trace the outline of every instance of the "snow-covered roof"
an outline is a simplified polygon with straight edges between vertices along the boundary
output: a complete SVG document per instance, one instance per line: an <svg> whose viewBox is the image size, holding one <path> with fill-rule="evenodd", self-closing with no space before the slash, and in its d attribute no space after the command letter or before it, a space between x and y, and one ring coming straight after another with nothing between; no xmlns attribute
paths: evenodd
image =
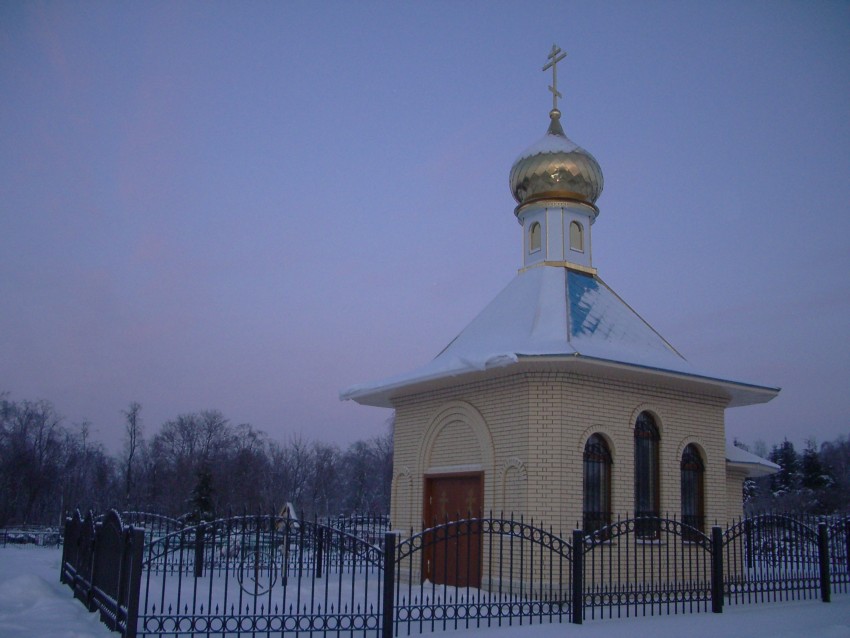
<svg viewBox="0 0 850 638"><path fill-rule="evenodd" d="M731 405L748 405L767 401L777 394L778 389L727 380L697 371L668 343L598 277L562 267L541 266L522 271L451 343L428 364L418 369L380 381L352 386L341 392L341 398L368 405L391 407L393 397L417 390L420 385L434 385L460 376L492 371L522 363L546 362L550 365L555 357L561 369L607 368L606 374L614 374L615 368L633 375L655 375L654 382L691 383L690 387L727 396Z"/></svg>
<svg viewBox="0 0 850 638"><path fill-rule="evenodd" d="M754 478L774 474L781 469L779 465L747 451L727 442L726 445L726 460L728 465L738 467L747 470L749 476Z"/></svg>

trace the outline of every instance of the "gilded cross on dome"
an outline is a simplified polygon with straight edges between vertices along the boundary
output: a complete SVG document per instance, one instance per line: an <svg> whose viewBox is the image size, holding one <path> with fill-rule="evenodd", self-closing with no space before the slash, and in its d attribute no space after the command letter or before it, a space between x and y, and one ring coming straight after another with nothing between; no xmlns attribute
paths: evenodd
<svg viewBox="0 0 850 638"><path fill-rule="evenodd" d="M543 72L551 68L553 73L553 83L548 87L553 95L553 111L557 111L557 99L563 97L557 90L557 63L563 60L568 55L553 43L552 49L547 57L550 61L542 68Z"/></svg>

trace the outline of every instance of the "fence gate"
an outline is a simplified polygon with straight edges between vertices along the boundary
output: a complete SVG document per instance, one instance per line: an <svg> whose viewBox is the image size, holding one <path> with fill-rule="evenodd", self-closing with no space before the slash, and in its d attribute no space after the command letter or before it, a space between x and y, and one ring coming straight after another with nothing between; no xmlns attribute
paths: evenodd
<svg viewBox="0 0 850 638"><path fill-rule="evenodd" d="M718 584L713 577L712 564L713 551L711 538L698 529L674 519L651 517L637 517L618 521L583 537L584 553L582 598L583 618L587 619L701 612L711 609L712 594Z"/></svg>
<svg viewBox="0 0 850 638"><path fill-rule="evenodd" d="M395 553L394 594L394 636L442 629L499 626L570 620L571 596L571 546L551 532L517 521L489 518L476 518L447 522L414 534L399 543ZM435 557L443 564L429 567L441 582L428 579L428 557Z"/></svg>
<svg viewBox="0 0 850 638"><path fill-rule="evenodd" d="M827 573L820 563L820 554L826 555L826 549L820 550L818 524L815 520L794 516L766 514L744 519L727 529L723 536L724 556L725 593L727 602L737 604L816 598L822 594L821 575Z"/></svg>

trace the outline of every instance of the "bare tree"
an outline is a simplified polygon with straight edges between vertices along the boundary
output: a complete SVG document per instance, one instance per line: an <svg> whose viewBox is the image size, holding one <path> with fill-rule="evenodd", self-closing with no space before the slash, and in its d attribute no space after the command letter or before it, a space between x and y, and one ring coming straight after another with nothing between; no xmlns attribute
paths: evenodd
<svg viewBox="0 0 850 638"><path fill-rule="evenodd" d="M309 514L304 511L307 505L311 505L307 491L308 485L312 472L314 458L311 452L310 445L299 436L292 436L287 443L282 445L276 443L270 444L270 492L266 498L270 503L279 506L286 502L293 503L299 516Z"/></svg>
<svg viewBox="0 0 850 638"><path fill-rule="evenodd" d="M313 511L318 516L331 516L339 513L341 500L340 495L341 490L339 473L340 469L340 450L334 445L315 441L312 446L313 464L309 490Z"/></svg>
<svg viewBox="0 0 850 638"><path fill-rule="evenodd" d="M48 401L24 401L15 403L3 400L0 451L0 482L2 486L3 502L0 506L0 518L6 518L24 523L50 520L59 506L58 485L60 480L63 452L62 444L64 431L60 424L61 418Z"/></svg>
<svg viewBox="0 0 850 638"><path fill-rule="evenodd" d="M123 413L125 417L125 427L126 441L125 445L126 453L125 478L125 503L130 506L133 490L133 467L134 457L142 440L142 424L140 416L142 405L134 400Z"/></svg>

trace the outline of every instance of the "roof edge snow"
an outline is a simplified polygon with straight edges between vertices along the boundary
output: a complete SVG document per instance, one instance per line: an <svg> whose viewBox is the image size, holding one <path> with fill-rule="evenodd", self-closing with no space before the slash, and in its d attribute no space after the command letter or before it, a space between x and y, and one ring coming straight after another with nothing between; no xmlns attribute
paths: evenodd
<svg viewBox="0 0 850 638"><path fill-rule="evenodd" d="M736 446L726 441L726 461L727 467L743 470L747 472L747 476L755 478L772 475L780 471L782 467L770 461Z"/></svg>
<svg viewBox="0 0 850 638"><path fill-rule="evenodd" d="M340 392L340 400L352 400L363 405L392 408L394 398L434 390L457 384L459 377L469 383L507 374L539 370L573 372L643 383L650 383L684 391L720 397L727 401L726 407L738 407L768 402L780 392L778 388L730 380L699 374L674 371L584 356L577 353L570 355L527 355L514 353L492 356L483 362L459 361L455 369L428 372L426 367L408 375L402 375L374 383L354 385Z"/></svg>

